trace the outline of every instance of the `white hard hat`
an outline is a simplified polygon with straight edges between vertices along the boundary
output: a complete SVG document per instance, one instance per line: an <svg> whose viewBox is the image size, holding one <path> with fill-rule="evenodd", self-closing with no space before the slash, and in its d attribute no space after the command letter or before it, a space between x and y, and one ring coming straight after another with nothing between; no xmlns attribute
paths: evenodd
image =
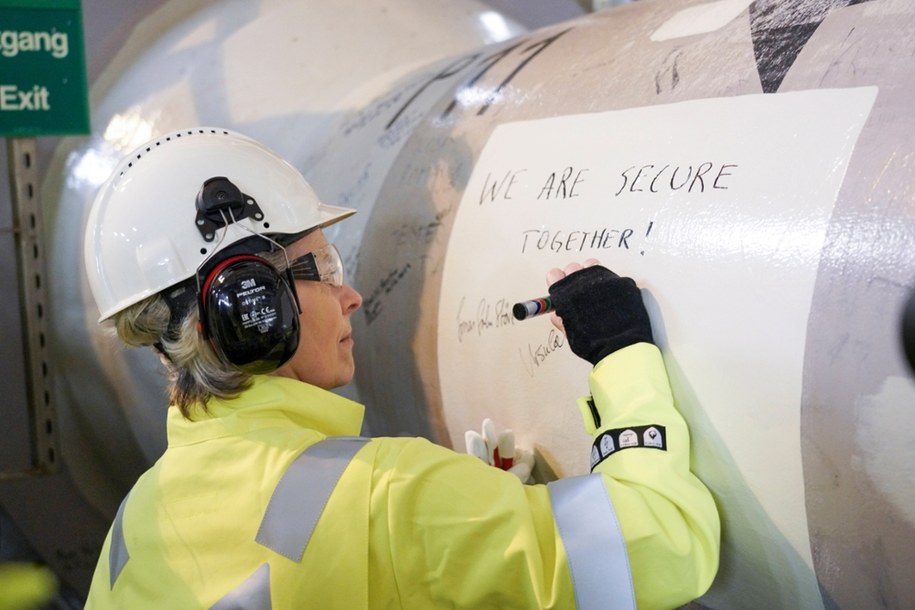
<svg viewBox="0 0 915 610"><path fill-rule="evenodd" d="M322 204L300 173L274 152L250 138L225 129L197 128L168 133L140 147L119 164L97 195L90 210L85 234L84 255L90 288L101 315L99 321L105 320L123 309L195 275L199 266L219 251L255 234L294 235L313 228L326 226L356 213L353 209ZM240 197L236 206L223 206L216 211L199 202L205 183L219 177ZM219 198L226 196L223 188L217 184Z"/></svg>

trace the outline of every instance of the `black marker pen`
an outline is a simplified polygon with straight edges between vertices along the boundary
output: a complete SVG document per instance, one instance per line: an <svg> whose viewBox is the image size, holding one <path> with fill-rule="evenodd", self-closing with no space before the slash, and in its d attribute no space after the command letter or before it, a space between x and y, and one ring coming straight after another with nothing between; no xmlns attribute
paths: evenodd
<svg viewBox="0 0 915 610"><path fill-rule="evenodd" d="M514 317L518 320L525 320L540 315L548 313L553 311L554 307L551 297L548 296L524 301L514 304L512 310Z"/></svg>

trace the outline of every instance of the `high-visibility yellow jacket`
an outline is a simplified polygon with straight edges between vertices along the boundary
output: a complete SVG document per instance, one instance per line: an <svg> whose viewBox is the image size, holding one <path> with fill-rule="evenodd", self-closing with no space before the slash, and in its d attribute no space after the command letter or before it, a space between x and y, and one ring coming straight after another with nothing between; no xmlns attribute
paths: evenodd
<svg viewBox="0 0 915 610"><path fill-rule="evenodd" d="M593 399L580 401L587 429L594 435L593 473L544 485L523 485L515 476L419 438L358 439L364 407L339 396L290 379L262 375L235 400L209 400L209 413L186 421L174 407L168 413L168 449L125 498L107 538L91 586L87 608L269 608L278 609L439 608L626 608L636 600L639 608L674 608L703 594L718 570L719 518L709 491L690 473L688 428L674 407L661 355L654 345L640 344L615 352L597 365L588 379Z"/></svg>

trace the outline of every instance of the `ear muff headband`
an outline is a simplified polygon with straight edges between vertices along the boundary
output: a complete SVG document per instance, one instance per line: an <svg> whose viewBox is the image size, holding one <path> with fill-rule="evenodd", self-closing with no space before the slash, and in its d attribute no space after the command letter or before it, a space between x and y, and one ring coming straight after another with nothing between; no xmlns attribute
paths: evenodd
<svg viewBox="0 0 915 610"><path fill-rule="evenodd" d="M274 371L291 358L298 346L299 334L299 308L293 284L264 259L250 254L234 255L217 264L207 275L203 282L198 303L200 310L201 332L210 342L219 357L224 361L249 374L264 374Z"/></svg>

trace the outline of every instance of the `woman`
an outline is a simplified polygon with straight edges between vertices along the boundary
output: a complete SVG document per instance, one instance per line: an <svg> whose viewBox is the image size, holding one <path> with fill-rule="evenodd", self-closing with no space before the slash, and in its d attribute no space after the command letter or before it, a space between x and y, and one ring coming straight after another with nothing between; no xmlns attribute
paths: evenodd
<svg viewBox="0 0 915 610"><path fill-rule="evenodd" d="M593 436L592 474L543 485L523 485L515 476L419 438L359 438L364 407L330 392L352 380L354 371L351 317L360 307L362 297L344 281L342 261L321 230L354 212L320 203L301 175L261 144L227 130L199 129L168 134L142 147L119 166L96 198L87 224L86 261L92 291L104 320L111 319L126 344L159 350L171 377L167 451L126 496L105 543L91 587L88 608L559 608L676 607L704 593L718 568L719 518L708 490L689 472L689 441L685 423L674 408L660 354L652 342L650 324L635 283L593 263L550 270L548 280L573 352L595 364L589 380L593 396L581 402L586 428Z"/></svg>

